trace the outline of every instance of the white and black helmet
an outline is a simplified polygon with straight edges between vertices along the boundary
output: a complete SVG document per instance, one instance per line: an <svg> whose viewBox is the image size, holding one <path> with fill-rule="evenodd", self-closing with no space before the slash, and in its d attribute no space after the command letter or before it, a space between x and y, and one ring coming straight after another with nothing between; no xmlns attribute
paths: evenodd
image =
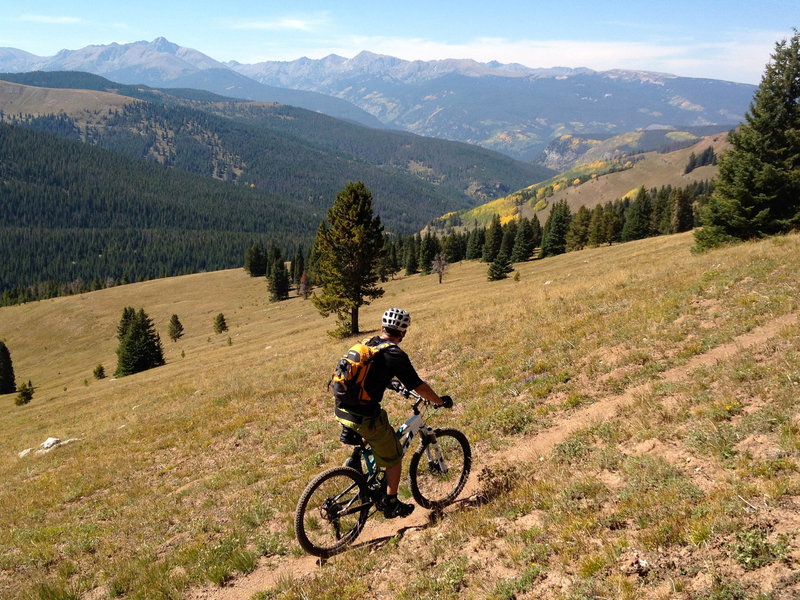
<svg viewBox="0 0 800 600"><path fill-rule="evenodd" d="M383 327L403 332L407 330L411 323L411 319L410 315L406 310L398 308L390 308L383 313L382 320L382 325Z"/></svg>

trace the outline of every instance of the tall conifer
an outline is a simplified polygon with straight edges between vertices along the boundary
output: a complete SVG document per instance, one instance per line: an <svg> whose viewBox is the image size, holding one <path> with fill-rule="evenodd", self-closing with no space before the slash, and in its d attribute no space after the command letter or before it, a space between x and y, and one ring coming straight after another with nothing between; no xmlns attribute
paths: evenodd
<svg viewBox="0 0 800 600"><path fill-rule="evenodd" d="M328 214L328 226L321 226L315 241L315 248L319 256L318 276L321 292L312 296L312 301L323 316L335 314L339 325L332 333L336 335L357 334L359 330L358 309L373 299L381 297L385 291L377 285L380 278L378 266L384 259L384 237L380 217L373 215L372 195L363 182L351 183L338 194Z"/></svg>
<svg viewBox="0 0 800 600"><path fill-rule="evenodd" d="M2 341L0 341L0 394L7 394L15 392L16 390L15 378L11 356L6 344Z"/></svg>
<svg viewBox="0 0 800 600"><path fill-rule="evenodd" d="M724 243L786 232L800 227L800 34L796 29L791 39L778 42L742 125L728 137L733 147L719 157L719 172L716 189L700 214L701 227L694 232L697 248L704 249Z"/></svg>

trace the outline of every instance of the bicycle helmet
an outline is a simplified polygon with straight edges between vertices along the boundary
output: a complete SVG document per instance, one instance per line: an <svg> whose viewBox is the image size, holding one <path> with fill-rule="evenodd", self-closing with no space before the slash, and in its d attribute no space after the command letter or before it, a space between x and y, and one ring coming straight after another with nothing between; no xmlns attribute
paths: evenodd
<svg viewBox="0 0 800 600"><path fill-rule="evenodd" d="M403 332L407 330L411 323L411 318L409 313L405 310L398 308L390 308L382 315L382 326L391 329Z"/></svg>

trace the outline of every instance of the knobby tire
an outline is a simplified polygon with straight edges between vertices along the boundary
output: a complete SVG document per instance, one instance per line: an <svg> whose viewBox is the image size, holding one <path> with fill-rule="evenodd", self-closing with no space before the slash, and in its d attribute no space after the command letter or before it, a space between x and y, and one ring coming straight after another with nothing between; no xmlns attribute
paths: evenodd
<svg viewBox="0 0 800 600"><path fill-rule="evenodd" d="M329 557L343 550L357 538L366 522L371 505L364 475L349 467L339 466L323 471L310 482L299 499L295 514L295 534L299 544L307 553L324 558ZM348 506L356 509L349 514L339 514L346 511Z"/></svg>
<svg viewBox="0 0 800 600"><path fill-rule="evenodd" d="M465 435L456 429L436 429L435 433L438 444L448 468L448 473L442 473L437 465L429 464L427 452L431 442L427 439L412 457L409 466L409 475L412 495L417 503L427 509L438 510L452 503L464 488L471 468L471 451L469 443Z"/></svg>

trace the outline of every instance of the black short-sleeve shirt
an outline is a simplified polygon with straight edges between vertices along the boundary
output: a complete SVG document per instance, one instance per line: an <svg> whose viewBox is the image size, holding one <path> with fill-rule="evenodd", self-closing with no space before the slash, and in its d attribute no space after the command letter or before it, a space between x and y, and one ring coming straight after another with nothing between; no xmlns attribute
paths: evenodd
<svg viewBox="0 0 800 600"><path fill-rule="evenodd" d="M406 353L398 345L391 345L378 353L366 379L364 386L366 392L374 400L371 404L354 407L342 407L362 415L371 416L378 414L384 391L391 380L395 377L409 390L414 390L424 382L418 375ZM386 341L377 335L365 343L370 346L376 346Z"/></svg>

